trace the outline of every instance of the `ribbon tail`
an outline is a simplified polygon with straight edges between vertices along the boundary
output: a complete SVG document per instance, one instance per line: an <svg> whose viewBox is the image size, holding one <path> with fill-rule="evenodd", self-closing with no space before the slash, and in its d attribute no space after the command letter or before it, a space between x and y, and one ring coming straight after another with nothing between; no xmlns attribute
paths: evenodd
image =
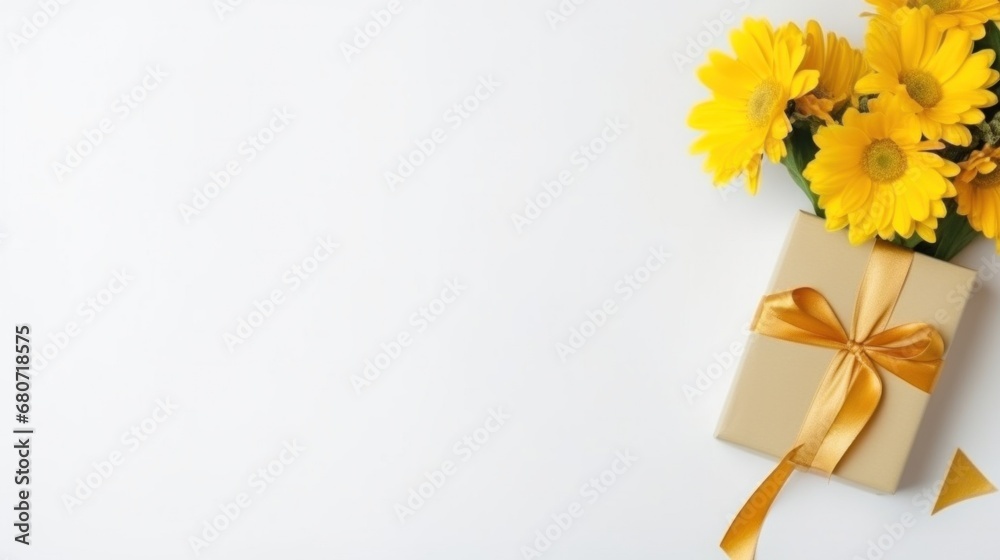
<svg viewBox="0 0 1000 560"><path fill-rule="evenodd" d="M753 560L755 556L759 535L768 512L775 499L797 466L793 460L801 445L790 451L750 497L730 526L720 545L730 560Z"/></svg>
<svg viewBox="0 0 1000 560"><path fill-rule="evenodd" d="M882 383L873 368L858 362L848 394L843 406L838 414L812 462L812 467L831 476L840 461L854 443L868 423L878 406L882 393Z"/></svg>
<svg viewBox="0 0 1000 560"><path fill-rule="evenodd" d="M857 363L855 357L844 350L836 355L815 394L796 440L796 446L801 448L795 456L796 463L804 467L812 467L816 456L828 434L834 427L836 420L848 397L852 379L852 372Z"/></svg>

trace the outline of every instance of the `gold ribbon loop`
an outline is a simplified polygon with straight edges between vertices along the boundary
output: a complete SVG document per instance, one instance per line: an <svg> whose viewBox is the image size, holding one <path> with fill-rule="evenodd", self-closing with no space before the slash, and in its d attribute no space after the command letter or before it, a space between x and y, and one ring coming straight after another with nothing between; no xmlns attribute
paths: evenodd
<svg viewBox="0 0 1000 560"><path fill-rule="evenodd" d="M865 343L870 357L878 365L920 390L928 393L932 391L942 364L945 347L942 337L934 328L924 324L907 324L883 332L869 338Z"/></svg>
<svg viewBox="0 0 1000 560"><path fill-rule="evenodd" d="M795 444L746 503L724 537L721 546L731 560L754 560L760 530L772 503L796 467L811 469L830 476L873 415L881 399L882 385L876 365L924 392L932 391L943 362L945 346L940 334L927 323L913 323L886 329L909 272L913 257L912 252L878 240L872 251L858 294L851 334L847 333L830 304L819 292L811 288L800 288L767 296L762 301L754 321L754 332L782 340L838 350L816 392Z"/></svg>
<svg viewBox="0 0 1000 560"><path fill-rule="evenodd" d="M842 348L849 340L835 313L827 300L817 291L811 288L800 288L795 290L764 296L753 323L753 330L766 336L830 348Z"/></svg>

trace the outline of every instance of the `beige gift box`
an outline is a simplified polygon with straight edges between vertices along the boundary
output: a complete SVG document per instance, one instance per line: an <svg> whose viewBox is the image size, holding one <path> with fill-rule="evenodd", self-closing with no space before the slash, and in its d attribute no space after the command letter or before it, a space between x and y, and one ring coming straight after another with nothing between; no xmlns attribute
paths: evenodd
<svg viewBox="0 0 1000 560"><path fill-rule="evenodd" d="M784 456L793 445L818 387L836 352L830 349L791 342L752 333L719 423L716 437L777 458ZM874 242L859 246L850 245L845 232L827 233L822 219L802 212L795 220L769 289L769 294L802 287L815 288L828 300L845 328L849 330L859 289ZM837 467L836 476L883 493L895 493L930 396L895 376L879 370L884 392L875 414ZM917 253L906 281L887 327L913 322L925 322L939 330L947 348L953 338L965 306L968 290L977 274L973 271ZM947 375L947 360L942 375Z"/></svg>

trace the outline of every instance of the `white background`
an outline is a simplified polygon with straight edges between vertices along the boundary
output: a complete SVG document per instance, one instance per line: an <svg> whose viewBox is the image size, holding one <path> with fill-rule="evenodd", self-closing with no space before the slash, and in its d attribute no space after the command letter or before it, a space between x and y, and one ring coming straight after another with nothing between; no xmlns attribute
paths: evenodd
<svg viewBox="0 0 1000 560"><path fill-rule="evenodd" d="M2 184L0 191L0 329L30 323L36 355L73 321L79 329L34 378L31 548L13 543L13 441L3 444L0 559L194 559L190 540L243 491L253 502L201 554L201 558L516 559L557 516L579 501L584 513L540 556L547 559L723 558L717 545L729 521L774 462L715 441L712 434L735 368L729 366L694 399L683 391L737 342L769 279L790 220L806 201L780 168L768 167L757 198L733 188L716 192L687 148L695 136L684 124L689 107L706 94L681 56L691 40L725 46L702 23L728 15L766 15L776 21L814 17L857 42L864 33L860 2L589 0L553 30L545 15L558 0L402 0L403 11L348 63L340 47L387 2L247 1L220 20L211 0L71 2L15 52L9 38L41 7L33 0L4 0L0 13ZM969 309L897 496L880 496L816 477L795 476L767 521L759 552L762 559L866 557L870 539L892 544L885 559L990 558L994 532L980 522L1000 513L997 496L970 501L931 519L914 500L939 479L959 445L988 475L1000 480L997 445L1000 282L986 282ZM280 107L295 120L188 224L180 210L260 130ZM383 176L439 126L447 140L393 193ZM404 330L414 338L390 367L359 394L351 378ZM394 508L448 459L458 471L402 524ZM575 353L562 360L556 347L608 298L619 310ZM520 233L510 219L565 169L575 181ZM341 248L293 292L281 277L310 255L319 236L331 236ZM287 299L232 353L224 339L275 288ZM52 166L105 117L115 128L61 181ZM422 334L410 322L411 314L430 303L453 277L468 289ZM570 159L615 117L629 128L584 172ZM614 287L661 245L672 255L628 301ZM580 494L582 487L612 465L617 450L639 458L594 504ZM293 440L306 449L259 495L248 479ZM167 397L178 407L134 452L121 438ZM501 84L457 130L444 117L488 76ZM470 458L452 447L483 424L497 406L511 418ZM67 508L64 500L115 451L125 459L79 506ZM158 65L168 75L125 117L116 102ZM97 314L80 313L123 268L134 279ZM13 378L0 382L0 429L14 429ZM993 244L982 240L957 260L969 267L993 257ZM918 521L897 540L883 528L909 513Z"/></svg>

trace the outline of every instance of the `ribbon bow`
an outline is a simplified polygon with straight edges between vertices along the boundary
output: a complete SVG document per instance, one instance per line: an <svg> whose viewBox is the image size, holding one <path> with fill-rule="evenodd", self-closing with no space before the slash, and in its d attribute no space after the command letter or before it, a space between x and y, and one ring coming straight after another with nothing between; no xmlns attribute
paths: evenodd
<svg viewBox="0 0 1000 560"><path fill-rule="evenodd" d="M832 475L840 461L873 415L881 398L882 388L876 365L928 394L932 391L943 361L945 346L940 334L927 323L913 323L886 329L912 264L913 252L877 239L869 260L857 297L851 336L847 334L828 301L813 288L800 288L767 296L762 300L752 329L760 334L788 341L833 349L836 353L818 389L793 447L747 501L722 540L721 546L731 560L753 560L760 531L769 508L792 472L798 467L819 471L828 476Z"/></svg>

